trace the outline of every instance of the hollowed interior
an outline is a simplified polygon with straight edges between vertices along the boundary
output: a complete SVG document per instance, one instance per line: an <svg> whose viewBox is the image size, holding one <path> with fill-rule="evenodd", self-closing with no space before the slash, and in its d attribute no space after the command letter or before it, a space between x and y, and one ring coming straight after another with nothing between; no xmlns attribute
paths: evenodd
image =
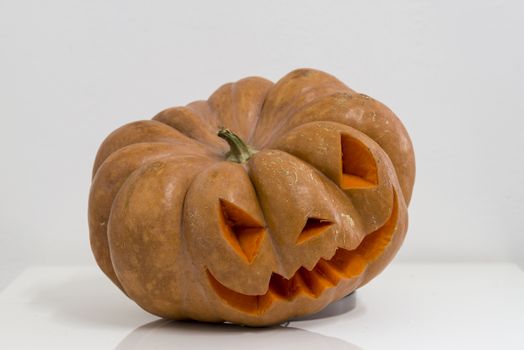
<svg viewBox="0 0 524 350"><path fill-rule="evenodd" d="M357 248L353 250L338 248L332 258L328 260L321 258L311 271L303 267L299 268L291 278L287 279L274 272L270 279L267 292L261 295L248 295L237 292L221 284L211 273L207 271L209 281L216 294L229 305L241 311L253 314L262 313L276 300L292 300L299 295L306 295L312 298L317 298L328 288L336 286L343 279L349 279L360 275L366 269L367 265L379 257L390 242L397 224L398 212L396 193L394 193L392 213L386 223L377 230L367 235Z"/></svg>
<svg viewBox="0 0 524 350"><path fill-rule="evenodd" d="M236 252L238 254L250 263L251 263L256 256L264 233L264 228L250 215L237 206L230 202L220 198L220 216L221 231L230 245Z"/></svg>
<svg viewBox="0 0 524 350"><path fill-rule="evenodd" d="M297 243L302 243L327 231L333 224L331 221L323 219L311 217L308 218L304 227L301 232L297 238Z"/></svg>
<svg viewBox="0 0 524 350"><path fill-rule="evenodd" d="M346 134L341 134L342 171L341 182L340 186L344 189L369 188L376 186L378 183L378 179L377 166L373 155L367 146L360 141Z"/></svg>

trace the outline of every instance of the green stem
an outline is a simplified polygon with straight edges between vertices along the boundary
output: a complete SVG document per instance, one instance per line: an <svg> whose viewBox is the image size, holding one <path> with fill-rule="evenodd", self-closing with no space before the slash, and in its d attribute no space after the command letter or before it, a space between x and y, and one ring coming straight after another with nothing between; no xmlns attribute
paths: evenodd
<svg viewBox="0 0 524 350"><path fill-rule="evenodd" d="M218 136L223 139L228 143L230 147L230 151L226 155L226 159L235 162L239 163L243 163L247 161L251 156L257 152L257 151L248 146L242 139L230 130L226 128L221 128L218 132Z"/></svg>

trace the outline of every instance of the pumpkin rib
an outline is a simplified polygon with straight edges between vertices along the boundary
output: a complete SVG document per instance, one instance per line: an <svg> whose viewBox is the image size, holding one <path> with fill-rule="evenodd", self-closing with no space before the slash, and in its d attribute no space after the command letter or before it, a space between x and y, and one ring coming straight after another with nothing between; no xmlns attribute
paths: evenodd
<svg viewBox="0 0 524 350"><path fill-rule="evenodd" d="M280 121L279 125L276 126L272 132L271 136L259 147L262 148L269 148L271 144L277 139L293 129L286 129L288 125L287 124L288 122L293 116L314 105L324 98L328 98L335 95L342 93L340 92L334 92L327 95L320 96L317 98L302 106L296 110L290 112L284 116ZM352 95L346 92L342 92L345 94Z"/></svg>
<svg viewBox="0 0 524 350"><path fill-rule="evenodd" d="M163 123L153 120L142 120L135 122L129 123L113 131L102 143L96 156L93 168L93 177L95 176L98 169L105 159L118 150L131 144L142 143L165 142L180 145L192 146L195 152L199 152L203 154L212 154L206 146L188 137L177 130Z"/></svg>
<svg viewBox="0 0 524 350"><path fill-rule="evenodd" d="M234 86L235 107L237 111L237 119L240 125L239 127L245 130L244 134L246 142L250 143L255 129L254 125L256 125L260 116L262 109L268 93L273 86L273 82L261 77L251 76L237 81Z"/></svg>
<svg viewBox="0 0 524 350"><path fill-rule="evenodd" d="M384 270L397 253L400 247L403 242L407 232L408 219L407 206L397 181L395 193L397 217L393 229L396 234L392 234L388 244L380 253L373 256L373 260L369 263L359 288L365 285L377 275ZM376 243L380 243L379 239Z"/></svg>
<svg viewBox="0 0 524 350"><path fill-rule="evenodd" d="M129 147L144 147L148 145L151 146L158 146L162 145L171 146L172 153L163 157L163 158L168 157L184 156L193 155L208 158L211 160L216 160L221 159L213 154L210 154L195 152L190 146L183 143L157 141L159 142L139 142L130 144L120 148L110 154L100 165L98 169L99 170L109 158L121 151L126 149ZM179 146L187 146L187 148L183 148ZM177 152L183 152L178 154ZM97 174L95 174L94 180Z"/></svg>
<svg viewBox="0 0 524 350"><path fill-rule="evenodd" d="M89 209L90 243L97 262L101 268L115 284L120 285L116 278L109 256L109 251L107 239L107 224L110 216L112 203L127 179L136 171L146 166L155 161L171 157L176 150L176 145L169 143L137 143L126 146L112 153L101 165L93 181L90 192L89 201ZM118 169L121 174L115 174L111 172L105 175L105 172L113 169ZM137 159L141 152L146 152L149 148L150 153L146 153ZM165 148L165 153L161 153L157 148ZM100 227L104 227L103 232L98 231ZM109 189L100 189L100 186L104 186ZM108 176L112 176L114 180L107 179ZM95 201L98 205L96 206L92 205ZM105 198L109 193L110 197ZM133 158L136 164L133 164ZM116 185L113 181L117 181ZM107 203L107 207L103 204Z"/></svg>
<svg viewBox="0 0 524 350"><path fill-rule="evenodd" d="M281 270L284 263L281 258L281 255L278 249L278 246L275 241L273 231L269 225L266 218L266 213L263 206L262 206L260 198L259 191L252 178L249 170L249 166L247 166L246 172L251 182L252 187L253 187L256 199L261 211L265 224L264 228L267 234L266 234L272 250L274 254L273 254L276 260L277 270Z"/></svg>
<svg viewBox="0 0 524 350"><path fill-rule="evenodd" d="M236 133L241 135L241 138L243 135L239 133L238 126L233 100L233 89L234 83L230 82L222 85L211 94L208 99L208 104L211 110L216 115L219 127L226 127L232 130Z"/></svg>
<svg viewBox="0 0 524 350"><path fill-rule="evenodd" d="M191 271L193 275L196 275L198 270L199 270L196 264L196 260L191 256L191 252L189 248L190 243L188 242L188 238L186 235L186 221L184 215L187 209L187 202L188 192L192 187L199 174L197 172L190 181L187 187L182 200L182 211L180 223L179 227L180 231L181 253L186 259L185 259L188 271ZM182 291L182 299L185 303L189 303L188 299L193 295L193 291L189 290L189 288L184 288ZM202 283L196 283L194 288L198 288L198 290L201 295L206 295L206 291ZM189 315L192 313L189 309L185 314Z"/></svg>
<svg viewBox="0 0 524 350"><path fill-rule="evenodd" d="M264 106L261 110L259 118L261 122L257 124L254 132L255 136L252 141L253 145L259 148L264 148L272 136L295 111L301 109L306 105L324 96L329 95L338 91L343 91L347 93L353 93L355 92L335 77L324 72L312 69L298 69L289 73L275 83L268 93L264 102ZM284 111L281 110L285 107Z"/></svg>
<svg viewBox="0 0 524 350"><path fill-rule="evenodd" d="M350 96L354 95L345 91L336 91L329 94L320 96L317 98L301 106L297 110L292 110L281 119L282 124L276 127L274 131L270 137L262 146L262 148L266 148L273 142L284 134L292 130L292 129L287 128L290 121L294 116L299 114L318 103L325 99L331 98L341 94ZM302 125L298 124L293 126L293 128Z"/></svg>
<svg viewBox="0 0 524 350"><path fill-rule="evenodd" d="M245 141L249 144L252 144L256 129L263 109L267 99L269 93L275 84L271 81L264 78L258 77L251 77L258 79L261 83L266 84L266 88L263 97L259 102L258 107L255 114L250 126L249 134Z"/></svg>
<svg viewBox="0 0 524 350"><path fill-rule="evenodd" d="M185 106L200 116L209 123L211 128L218 129L220 124L217 116L215 112L211 108L207 100L197 100L190 103Z"/></svg>
<svg viewBox="0 0 524 350"><path fill-rule="evenodd" d="M176 220L177 215L173 216L162 207L167 204L154 200L149 203L147 211L137 211L137 205L153 199L154 193L159 192L171 199L171 192L179 191L178 200L172 203L182 213L185 197L190 184L202 168L213 162L209 158L198 155L167 156L154 161L137 169L127 178L115 197L112 203L108 226L108 238L111 260L116 276L124 291L142 307L150 312L160 315L166 315L149 297L141 294L140 290L148 289L150 293L153 289L160 293L167 287L158 279L158 275L165 273L166 266L162 267L152 263L147 263L146 259L162 261L167 256L160 254L162 246L166 249L177 249L180 253L183 245L183 237L181 229L182 218L180 214L178 228L174 229L177 235L168 234L164 231L173 230L172 225L165 225L166 220ZM149 273L138 274L145 279L151 278L151 283L160 283L155 289L146 283L137 283L135 279L137 275L127 273L132 270L137 271L142 268ZM178 240L179 247L171 247L159 241L154 234L155 229L166 239ZM131 239L130 232L134 232L140 236L150 237L132 245L127 239ZM178 281L182 276L177 275L182 266L187 269L187 265L180 261L176 270L175 265L169 265L177 271L171 278ZM158 178L164 179L163 186L156 188L144 187L144 181L158 187ZM172 185L175 180L181 182L176 186ZM134 200L134 207L130 205L130 198ZM140 215L142 220L136 220L136 215ZM185 182L185 188L177 186ZM157 208L156 212L152 211L153 206ZM165 299L172 298L168 294ZM161 216L156 218L151 215ZM115 224L116 219L120 224ZM135 266L131 270L130 265ZM179 170L184 168L185 172Z"/></svg>
<svg viewBox="0 0 524 350"><path fill-rule="evenodd" d="M175 107L166 109L160 112L151 119L165 124L171 127L185 135L189 138L201 143L208 148L211 153L218 155L222 155L227 151L227 147L221 139L216 134L215 130L206 122L202 116L190 108L182 106L183 107Z"/></svg>
<svg viewBox="0 0 524 350"><path fill-rule="evenodd" d="M257 202L261 211L261 213L265 223L264 230L265 228L267 238L270 244L278 269L282 269L283 262L275 241L274 240L274 235L271 228L269 226L266 218L266 214L263 207L261 203L260 196L257 187L253 181L252 177L250 173L249 164L244 169L246 173L250 180L254 193Z"/></svg>
<svg viewBox="0 0 524 350"><path fill-rule="evenodd" d="M283 114L283 118L293 112L294 102L297 103L311 92L316 91L322 94L320 96L316 96L306 104L325 95L324 90L338 90L352 92L352 90L339 80L333 76L324 72L312 69L299 69L289 73L278 81L270 92L268 97L268 101L271 101L274 95L278 96L278 93L285 95L290 92L292 96L291 103L287 103L288 107L287 111ZM291 96L286 96L285 100L289 101ZM313 77L317 78L321 77L321 79L311 80ZM279 105L279 103L275 103L275 107Z"/></svg>
<svg viewBox="0 0 524 350"><path fill-rule="evenodd" d="M180 223L180 236L182 248L182 254L186 257L190 257L188 260L187 258L185 263L189 265L188 270L189 271L196 275L200 269L197 266L197 260L192 256L190 248L190 243L188 239L186 228L187 224L185 214L188 206L187 202L188 194L193 185L201 173L197 173L190 181L187 187L182 200L182 211ZM188 299L192 298L193 292L188 288L184 288L182 297L185 303L189 303ZM205 288L202 283L195 283L194 288L198 288L198 290L201 295L207 295ZM191 315L195 310L188 310L186 314ZM214 166L218 163L212 164L211 162L210 167Z"/></svg>
<svg viewBox="0 0 524 350"><path fill-rule="evenodd" d="M261 109L267 94L273 83L263 78L257 77L248 77L237 81L222 85L209 97L208 102L211 109L216 115L221 127L230 129L237 134L240 138L249 142L250 136L254 130L253 126L259 118Z"/></svg>
<svg viewBox="0 0 524 350"><path fill-rule="evenodd" d="M276 268L275 256L270 235L267 231L267 225L252 184L243 166L237 163L223 161L215 163L197 175L190 187L184 203L184 234L189 244L189 251L193 261L201 266L206 265L216 278L229 287L238 288L245 293L259 293L261 287L256 280L270 279L271 271ZM228 202L232 205L227 208L232 217L243 219L242 215L237 215L239 210L250 216L250 219L239 222L240 226L257 226L266 231L260 236L261 240L250 262L249 253L245 254L239 241L237 246L236 241L225 229L222 216L224 208L224 202ZM256 270L258 279L250 278ZM201 196L202 190L206 190L206 196ZM223 264L225 258L230 264ZM238 284L238 280L244 280L242 284Z"/></svg>

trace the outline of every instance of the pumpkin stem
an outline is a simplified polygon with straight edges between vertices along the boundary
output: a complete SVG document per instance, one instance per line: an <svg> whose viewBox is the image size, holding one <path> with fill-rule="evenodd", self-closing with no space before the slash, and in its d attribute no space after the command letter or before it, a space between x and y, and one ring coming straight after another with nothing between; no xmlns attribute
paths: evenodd
<svg viewBox="0 0 524 350"><path fill-rule="evenodd" d="M217 134L220 138L224 139L230 146L230 151L226 155L226 159L232 161L239 163L243 163L247 161L251 156L257 152L257 151L248 146L241 138L230 130L226 128L220 128Z"/></svg>

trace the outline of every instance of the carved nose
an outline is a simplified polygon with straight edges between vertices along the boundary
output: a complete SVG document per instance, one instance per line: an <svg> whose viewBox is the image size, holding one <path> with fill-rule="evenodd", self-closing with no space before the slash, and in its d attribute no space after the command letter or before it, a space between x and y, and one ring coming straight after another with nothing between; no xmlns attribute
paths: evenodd
<svg viewBox="0 0 524 350"><path fill-rule="evenodd" d="M300 244L322 234L328 230L333 224L330 220L312 217L308 217L304 226L297 238L296 243Z"/></svg>

